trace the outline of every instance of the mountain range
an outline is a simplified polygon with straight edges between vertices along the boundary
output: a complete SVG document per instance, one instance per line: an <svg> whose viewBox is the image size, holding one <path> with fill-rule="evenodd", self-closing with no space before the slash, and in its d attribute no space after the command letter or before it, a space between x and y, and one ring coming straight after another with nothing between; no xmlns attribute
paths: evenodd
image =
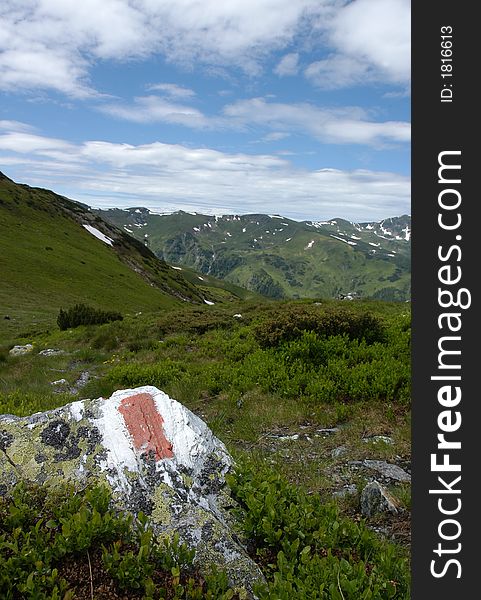
<svg viewBox="0 0 481 600"><path fill-rule="evenodd" d="M325 221L296 221L277 215L256 214L238 215L208 215L180 211L170 214L157 213L142 207L92 211L143 243L157 256L180 269L189 268L272 298L359 297L398 301L410 300L410 286L411 218L407 215L371 222L355 223L338 218Z"/></svg>

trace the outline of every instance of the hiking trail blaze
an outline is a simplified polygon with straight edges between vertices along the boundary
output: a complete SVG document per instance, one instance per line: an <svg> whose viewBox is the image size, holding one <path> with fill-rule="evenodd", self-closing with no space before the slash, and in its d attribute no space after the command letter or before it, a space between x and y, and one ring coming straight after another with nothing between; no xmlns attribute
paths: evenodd
<svg viewBox="0 0 481 600"><path fill-rule="evenodd" d="M164 420L158 411L153 398L149 393L140 393L135 395L124 398L121 402L118 410L122 415L129 432L133 439L136 450L145 452L154 451L156 461L174 456L172 443L166 438L163 427Z"/></svg>

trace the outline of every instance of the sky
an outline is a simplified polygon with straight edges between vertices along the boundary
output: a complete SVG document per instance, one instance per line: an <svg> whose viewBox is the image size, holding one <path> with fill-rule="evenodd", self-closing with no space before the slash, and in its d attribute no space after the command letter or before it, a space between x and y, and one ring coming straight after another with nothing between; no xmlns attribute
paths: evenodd
<svg viewBox="0 0 481 600"><path fill-rule="evenodd" d="M97 208L143 206L162 213L180 210L210 214L276 213L297 220L321 220L339 217L360 223L410 213L410 0L95 0L1 0L0 5L0 170L15 181L49 189Z"/></svg>

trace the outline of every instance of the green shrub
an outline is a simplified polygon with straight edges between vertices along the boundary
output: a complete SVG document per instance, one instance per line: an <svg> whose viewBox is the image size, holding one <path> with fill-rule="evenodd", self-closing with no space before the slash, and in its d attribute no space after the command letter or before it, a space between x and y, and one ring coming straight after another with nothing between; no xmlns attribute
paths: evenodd
<svg viewBox="0 0 481 600"><path fill-rule="evenodd" d="M260 586L256 592L262 600L320 599L325 600L385 600L390 599L405 600L409 599L409 565L407 557L393 545L379 539L362 522L358 523L340 515L339 509L332 504L323 504L317 493L310 495L297 486L287 483L282 477L256 465L239 468L227 478L233 494L242 507L237 513L244 535L248 537L253 553L258 557L267 579L267 586Z"/></svg>
<svg viewBox="0 0 481 600"><path fill-rule="evenodd" d="M272 318L266 320L257 325L255 331L256 339L263 348L279 346L283 342L299 339L306 332L313 332L322 337L327 337L346 334L349 339L365 340L369 344L376 342L384 342L386 335L385 329L379 318L367 312L353 312L343 309L328 309L321 312L311 307L295 307L289 310L280 312Z"/></svg>
<svg viewBox="0 0 481 600"><path fill-rule="evenodd" d="M174 314L167 312L158 321L159 334L162 336L181 331L200 335L212 330L219 329L229 330L238 327L237 320L223 310L217 310L213 307L197 307L181 310L177 310Z"/></svg>
<svg viewBox="0 0 481 600"><path fill-rule="evenodd" d="M122 315L117 312L100 310L84 304L76 304L76 305L66 310L60 309L57 321L60 330L64 330L77 327L83 325L101 324L123 319Z"/></svg>
<svg viewBox="0 0 481 600"><path fill-rule="evenodd" d="M103 584L112 583L112 597L142 597L146 600L165 598L172 600L226 600L237 597L229 587L226 575L213 567L211 572L202 576L194 566L194 552L179 542L179 538L156 540L145 516L140 513L135 520L132 515L111 509L111 495L107 488L99 486L80 491L71 486L55 490L19 483L6 497L0 498L0 597L4 600L72 600L77 597L78 587L86 584L80 573L86 560L95 564L95 572L100 574Z"/></svg>
<svg viewBox="0 0 481 600"><path fill-rule="evenodd" d="M126 364L117 365L112 368L108 376L109 379L112 383L124 386L137 387L137 386L150 385L161 388L167 384L180 379L186 371L186 365L178 361L173 361L168 359L152 365L145 365L131 362Z"/></svg>

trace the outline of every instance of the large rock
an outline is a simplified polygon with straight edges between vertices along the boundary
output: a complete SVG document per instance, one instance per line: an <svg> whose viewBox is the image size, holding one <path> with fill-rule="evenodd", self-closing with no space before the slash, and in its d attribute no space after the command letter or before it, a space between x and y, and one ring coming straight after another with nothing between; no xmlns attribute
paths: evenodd
<svg viewBox="0 0 481 600"><path fill-rule="evenodd" d="M225 475L234 464L223 443L215 437L204 422L182 405L154 387L146 386L135 389L116 391L110 399L80 400L58 409L22 418L9 415L0 415L0 468L0 493L4 493L19 480L54 485L70 479L82 486L88 483L104 482L111 487L115 504L134 513L150 514L152 527L159 536L170 535L176 531L183 542L196 549L196 559L200 568L213 564L225 568L232 584L252 595L252 584L263 577L258 568L248 556L231 528L232 520L229 510L235 504L225 486Z"/></svg>
<svg viewBox="0 0 481 600"><path fill-rule="evenodd" d="M405 471L400 467L394 464L391 464L384 461L366 459L362 462L364 466L376 471L381 475L387 479L390 479L399 482L410 482L411 478L410 474Z"/></svg>
<svg viewBox="0 0 481 600"><path fill-rule="evenodd" d="M397 501L379 482L374 481L365 486L365 487L362 491L360 499L361 513L367 517L371 517L379 513L384 513L388 512L396 515L400 509L399 503Z"/></svg>

